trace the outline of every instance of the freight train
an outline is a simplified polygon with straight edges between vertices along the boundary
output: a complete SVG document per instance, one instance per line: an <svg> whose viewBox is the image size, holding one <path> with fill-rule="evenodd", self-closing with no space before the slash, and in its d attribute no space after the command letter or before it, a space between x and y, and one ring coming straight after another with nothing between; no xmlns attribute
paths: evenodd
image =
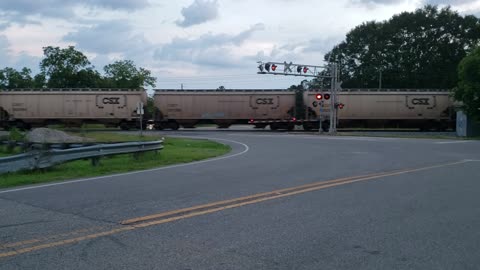
<svg viewBox="0 0 480 270"><path fill-rule="evenodd" d="M126 129L136 127L140 116L136 111L139 102L147 103L147 92L143 89L15 89L13 90L0 90L0 126L6 129L13 127L23 129L54 124L63 124L69 126L80 126L84 123L96 123L103 124L107 126L116 126Z"/></svg>
<svg viewBox="0 0 480 270"><path fill-rule="evenodd" d="M306 130L319 129L328 130L330 123L330 109L334 107L338 114L338 127L393 127L398 128L445 129L454 127L454 110L453 101L448 91L440 90L393 90L345 89L339 92L335 103L342 106L331 106L333 97L328 91L312 90L299 93L289 90L156 90L153 97L155 109L154 113L143 118L153 124L156 129L177 129L181 126L185 128L192 128L201 123L214 123L220 128L226 128L233 124L251 124L258 128L264 128L268 126L273 130L282 129L291 130L300 125ZM0 126L7 129L13 126L24 129L52 124L64 124L70 126L78 126L84 123L98 123L127 129L139 127L141 117L138 113L138 103L147 103L147 92L143 89L18 89L14 90L0 90Z"/></svg>
<svg viewBox="0 0 480 270"><path fill-rule="evenodd" d="M157 110L155 124L158 129L183 127L190 128L199 123L215 123L221 128L225 128L233 124L246 123L254 125L258 128L269 126L272 130L281 129L293 130L297 126L302 126L306 130L319 129L328 130L330 123L330 115L332 96L328 91L314 90L304 91L299 98L295 92L290 90L156 90L154 96L155 106ZM442 130L454 127L454 118L453 101L448 91L442 90L405 90L405 89L382 91L366 89L345 89L337 93L339 98L335 102L338 106L334 106L338 114L338 127L369 127L416 128L428 130L433 128ZM303 110L300 114L295 110Z"/></svg>

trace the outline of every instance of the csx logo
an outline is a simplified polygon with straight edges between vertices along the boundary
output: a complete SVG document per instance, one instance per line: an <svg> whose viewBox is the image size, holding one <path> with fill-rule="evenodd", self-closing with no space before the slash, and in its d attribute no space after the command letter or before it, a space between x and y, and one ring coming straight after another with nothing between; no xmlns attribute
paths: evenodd
<svg viewBox="0 0 480 270"><path fill-rule="evenodd" d="M411 101L413 105L430 105L429 100L429 98L414 98L416 99L412 99L412 101Z"/></svg>
<svg viewBox="0 0 480 270"><path fill-rule="evenodd" d="M256 99L256 104L261 105L273 105L274 103L274 99L272 98L260 98Z"/></svg>
<svg viewBox="0 0 480 270"><path fill-rule="evenodd" d="M119 100L121 99L117 97L106 97L102 99L102 103L105 104L120 104Z"/></svg>

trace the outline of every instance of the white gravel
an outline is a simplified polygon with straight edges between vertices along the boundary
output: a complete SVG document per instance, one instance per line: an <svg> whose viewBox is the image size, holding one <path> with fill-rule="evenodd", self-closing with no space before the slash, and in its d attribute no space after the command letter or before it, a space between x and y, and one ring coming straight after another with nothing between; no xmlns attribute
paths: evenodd
<svg viewBox="0 0 480 270"><path fill-rule="evenodd" d="M70 135L62 131L52 129L44 128L36 128L27 133L26 137L29 142L36 143L76 143L89 142L92 140L86 138L75 136Z"/></svg>

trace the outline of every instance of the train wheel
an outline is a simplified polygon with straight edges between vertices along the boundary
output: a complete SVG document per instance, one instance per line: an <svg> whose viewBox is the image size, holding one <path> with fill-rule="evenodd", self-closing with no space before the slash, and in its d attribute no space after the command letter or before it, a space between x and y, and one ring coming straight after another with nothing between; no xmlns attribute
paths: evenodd
<svg viewBox="0 0 480 270"><path fill-rule="evenodd" d="M129 130L130 128L130 127L127 122L121 122L120 125L120 129L123 130Z"/></svg>
<svg viewBox="0 0 480 270"><path fill-rule="evenodd" d="M268 125L264 124L255 124L254 128L259 129L263 129Z"/></svg>
<svg viewBox="0 0 480 270"><path fill-rule="evenodd" d="M29 130L31 128L30 125L22 121L19 121L15 122L15 127L20 130L22 131L27 130Z"/></svg>
<svg viewBox="0 0 480 270"><path fill-rule="evenodd" d="M169 123L170 128L173 130L178 130L179 128L179 124L176 122L173 122Z"/></svg>
<svg viewBox="0 0 480 270"><path fill-rule="evenodd" d="M274 131L278 130L278 125L275 123L271 123L270 125L270 129Z"/></svg>

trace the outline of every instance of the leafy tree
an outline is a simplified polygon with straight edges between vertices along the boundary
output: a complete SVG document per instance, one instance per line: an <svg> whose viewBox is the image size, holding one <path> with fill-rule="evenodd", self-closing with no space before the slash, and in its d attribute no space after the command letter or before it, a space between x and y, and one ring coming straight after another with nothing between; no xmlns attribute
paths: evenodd
<svg viewBox="0 0 480 270"><path fill-rule="evenodd" d="M155 88L156 78L152 76L150 71L141 67L137 69L133 61L129 60L120 60L122 61L117 61L104 67L105 75L105 84L111 87L116 88L137 88L150 86Z"/></svg>
<svg viewBox="0 0 480 270"><path fill-rule="evenodd" d="M352 87L378 87L380 75L382 79L382 83L385 88L451 88L455 86L458 80L456 68L458 64L480 41L480 20L474 16L462 16L448 7L439 10L436 6L427 5L423 9L418 9L414 12L403 12L384 22L366 22L350 31L346 36L346 40L334 47L324 58L339 62L342 81L345 88Z"/></svg>
<svg viewBox="0 0 480 270"><path fill-rule="evenodd" d="M102 87L103 82L104 80L99 72L89 67L90 68L83 69L77 72L76 79L76 84L73 84L73 87L78 88L97 88Z"/></svg>
<svg viewBox="0 0 480 270"><path fill-rule="evenodd" d="M459 84L454 91L454 95L455 99L463 103L463 108L467 114L476 118L480 120L480 47L479 47L463 59L460 63L458 67Z"/></svg>
<svg viewBox="0 0 480 270"><path fill-rule="evenodd" d="M40 66L42 72L45 76L47 80L47 86L54 88L85 87L89 87L91 83L90 84L89 79L96 80L96 73L92 72L93 68L88 66L91 64L86 56L81 52L76 50L73 46L63 49L56 47L49 46L43 48L45 58L41 61ZM93 74L93 78L87 78L85 77Z"/></svg>
<svg viewBox="0 0 480 270"><path fill-rule="evenodd" d="M295 107L293 112L291 113L293 117L297 118L298 119L304 119L305 117L305 113L306 107L304 103L304 99L303 97L305 89L304 88L303 83L305 82L304 80L301 84L297 85L293 85L288 88L288 90L293 90L295 93Z"/></svg>
<svg viewBox="0 0 480 270"><path fill-rule="evenodd" d="M154 103L154 99L153 96L148 96L147 99L147 103L145 107L145 112L144 119L154 119L157 112L157 109Z"/></svg>
<svg viewBox="0 0 480 270"><path fill-rule="evenodd" d="M14 69L9 67L7 67L0 71L0 87L9 89L16 88L29 88L34 87L34 82L31 76L31 70L25 67L20 71Z"/></svg>
<svg viewBox="0 0 480 270"><path fill-rule="evenodd" d="M40 73L36 75L35 75L33 79L35 89L36 88L42 88L46 87L46 77L44 73Z"/></svg>

